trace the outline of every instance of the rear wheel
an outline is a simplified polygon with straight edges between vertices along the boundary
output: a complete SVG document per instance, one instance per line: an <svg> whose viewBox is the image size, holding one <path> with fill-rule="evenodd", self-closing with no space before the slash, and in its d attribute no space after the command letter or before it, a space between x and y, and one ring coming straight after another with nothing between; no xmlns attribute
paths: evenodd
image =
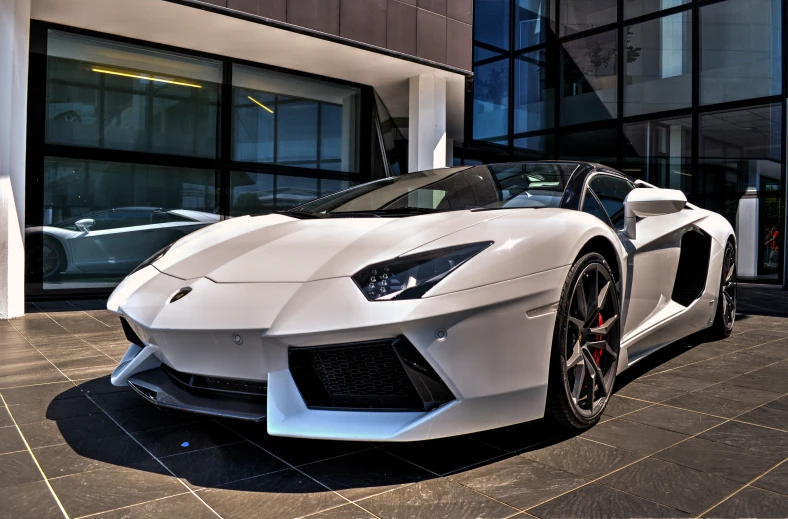
<svg viewBox="0 0 788 519"><path fill-rule="evenodd" d="M620 346L619 301L614 279L605 258L596 253L590 253L577 260L570 271L563 289L556 320L551 359L547 414L559 425L569 429L582 430L594 425L599 419L610 398L615 380Z"/></svg>
<svg viewBox="0 0 788 519"><path fill-rule="evenodd" d="M732 331L735 319L736 311L737 291L736 272L735 249L732 243L728 241L724 252L720 280L720 284L717 308L713 324L707 331L707 336L708 340L719 340L729 337Z"/></svg>

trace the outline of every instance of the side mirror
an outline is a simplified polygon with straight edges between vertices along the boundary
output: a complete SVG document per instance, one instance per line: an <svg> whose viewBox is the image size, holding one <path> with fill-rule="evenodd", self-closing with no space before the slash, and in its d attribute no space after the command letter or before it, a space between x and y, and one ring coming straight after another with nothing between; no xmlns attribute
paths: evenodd
<svg viewBox="0 0 788 519"><path fill-rule="evenodd" d="M87 234L95 224L95 220L90 218L85 218L75 222L76 227L81 231Z"/></svg>
<svg viewBox="0 0 788 519"><path fill-rule="evenodd" d="M685 206L687 202L685 194L681 190L667 189L639 188L631 191L624 201L625 223L625 234L631 239L636 239L636 217L650 217L671 214L681 211Z"/></svg>

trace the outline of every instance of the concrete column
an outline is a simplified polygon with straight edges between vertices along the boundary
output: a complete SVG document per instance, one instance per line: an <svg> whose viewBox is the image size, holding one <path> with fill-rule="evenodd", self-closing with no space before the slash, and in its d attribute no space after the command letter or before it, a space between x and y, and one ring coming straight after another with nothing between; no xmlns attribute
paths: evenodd
<svg viewBox="0 0 788 519"><path fill-rule="evenodd" d="M410 172L445 167L447 166L446 108L446 79L426 74L410 78L409 97L408 168Z"/></svg>
<svg viewBox="0 0 788 519"><path fill-rule="evenodd" d="M22 315L24 311L24 287L25 267L24 244L26 127L30 12L31 0L0 0L0 320Z"/></svg>

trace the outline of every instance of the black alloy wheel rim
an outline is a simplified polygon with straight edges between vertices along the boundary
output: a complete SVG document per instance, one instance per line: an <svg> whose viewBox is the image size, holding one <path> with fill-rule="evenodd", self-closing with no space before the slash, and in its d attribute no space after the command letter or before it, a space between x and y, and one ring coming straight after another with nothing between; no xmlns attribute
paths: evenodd
<svg viewBox="0 0 788 519"><path fill-rule="evenodd" d="M736 313L736 295L737 291L736 272L735 253L733 247L729 245L726 248L723 260L721 291L722 316L725 329L728 332L732 330Z"/></svg>
<svg viewBox="0 0 788 519"><path fill-rule="evenodd" d="M608 271L600 263L592 263L585 268L577 279L571 293L566 333L565 353L569 399L575 411L584 418L593 418L600 414L611 394L616 372L620 347L620 335L618 307L614 284Z"/></svg>
<svg viewBox="0 0 788 519"><path fill-rule="evenodd" d="M59 254L54 245L51 244L44 241L42 249L42 272L44 279L58 272L60 264Z"/></svg>

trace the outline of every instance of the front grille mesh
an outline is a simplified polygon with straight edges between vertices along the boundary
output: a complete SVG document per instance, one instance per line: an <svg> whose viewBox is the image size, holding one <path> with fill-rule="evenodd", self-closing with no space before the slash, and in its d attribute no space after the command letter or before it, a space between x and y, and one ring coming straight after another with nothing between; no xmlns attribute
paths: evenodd
<svg viewBox="0 0 788 519"><path fill-rule="evenodd" d="M395 353L390 343L316 349L309 351L309 362L329 395L336 396L371 397L379 396L394 397L410 397L416 394L412 384Z"/></svg>

